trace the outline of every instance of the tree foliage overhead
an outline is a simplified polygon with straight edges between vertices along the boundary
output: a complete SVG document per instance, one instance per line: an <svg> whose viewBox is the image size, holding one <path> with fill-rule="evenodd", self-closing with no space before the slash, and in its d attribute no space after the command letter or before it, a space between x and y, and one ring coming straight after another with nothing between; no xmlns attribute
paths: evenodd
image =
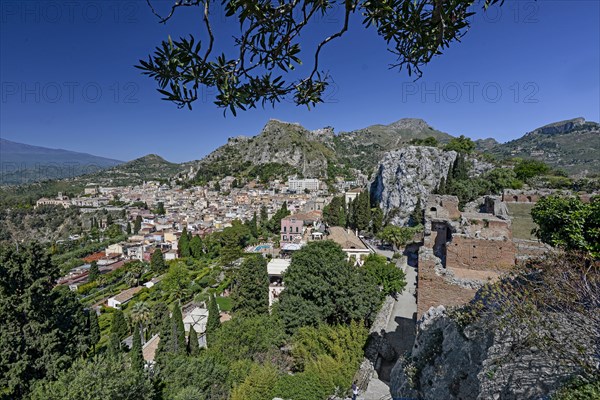
<svg viewBox="0 0 600 400"><path fill-rule="evenodd" d="M58 269L50 261L50 257L40 245L30 244L18 248L0 246L0 398L19 399L26 395L32 381L46 377L54 378L90 346L87 318L81 305L77 300L74 293L63 287L53 289L58 275Z"/></svg>
<svg viewBox="0 0 600 400"><path fill-rule="evenodd" d="M192 0L172 1L170 9L157 11L158 1L146 0L162 24L168 22L181 8L200 8L202 32L185 38L164 40L146 60L140 60L137 66L146 75L156 80L163 99L174 102L178 107L191 107L204 88L216 88L215 105L233 113L266 104L274 105L289 97L298 105L314 105L323 102L323 94L332 80L330 74L320 66L321 53L328 43L343 36L360 14L364 28L374 27L395 58L389 68L406 69L410 75L422 76L421 68L464 35L470 26L469 18L473 15L474 0L398 0L383 2L367 0L325 1L296 0L288 1L227 0L222 3L224 14L219 15L221 24L239 26L239 33L233 37L233 43L223 43L215 35L214 25L219 19L210 0ZM310 60L302 69L301 34L308 35L318 19L341 8L343 16L340 25L308 51ZM497 3L501 4L504 0L484 0L483 8ZM233 47L229 55L217 49Z"/></svg>

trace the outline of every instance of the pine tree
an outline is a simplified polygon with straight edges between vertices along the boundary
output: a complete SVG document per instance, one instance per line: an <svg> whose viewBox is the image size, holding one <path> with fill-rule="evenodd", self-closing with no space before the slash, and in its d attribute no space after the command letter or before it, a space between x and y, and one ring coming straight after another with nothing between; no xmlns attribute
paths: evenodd
<svg viewBox="0 0 600 400"><path fill-rule="evenodd" d="M206 327L206 332L207 344L211 341L213 337L215 332L219 329L220 325L220 315L218 305L215 296L211 295L209 300L208 307L208 315Z"/></svg>
<svg viewBox="0 0 600 400"><path fill-rule="evenodd" d="M189 257L191 254L190 249L188 232L186 227L184 227L180 238L178 244L179 255L182 257Z"/></svg>
<svg viewBox="0 0 600 400"><path fill-rule="evenodd" d="M161 273L165 271L166 267L162 252L159 248L156 248L152 254L150 262L152 271L156 273Z"/></svg>
<svg viewBox="0 0 600 400"><path fill-rule="evenodd" d="M140 372L140 373L144 371L144 361L142 349L141 338L141 333L138 327L134 327L132 349L130 353L131 358L131 362L132 368L136 371Z"/></svg>
<svg viewBox="0 0 600 400"><path fill-rule="evenodd" d="M172 333L171 338L171 349L173 353L180 354L186 354L186 345L185 332L182 314L180 309L179 304L175 303L173 307L171 319L171 329Z"/></svg>
<svg viewBox="0 0 600 400"><path fill-rule="evenodd" d="M128 222L126 228L126 233L127 235L131 235L132 231L131 225L130 222Z"/></svg>
<svg viewBox="0 0 600 400"><path fill-rule="evenodd" d="M89 336L90 345L93 349L94 355L96 351L96 346L100 339L101 335L97 314L95 309L91 308L88 313L88 321L90 337Z"/></svg>
<svg viewBox="0 0 600 400"><path fill-rule="evenodd" d="M203 253L202 242L199 236L195 234L195 237L194 235L189 243L190 253L192 257L196 259L200 259L201 258Z"/></svg>
<svg viewBox="0 0 600 400"><path fill-rule="evenodd" d="M191 356L197 356L199 353L199 347L198 338L196 330L192 327L191 326L188 339L187 348L187 353Z"/></svg>
<svg viewBox="0 0 600 400"><path fill-rule="evenodd" d="M261 256L255 256L246 258L239 268L236 275L232 295L234 306L234 311L250 314L264 314L268 313L269 303L268 287L269 283L266 260Z"/></svg>
<svg viewBox="0 0 600 400"><path fill-rule="evenodd" d="M96 280L99 276L99 270L98 266L97 261L92 261L89 269L88 280L88 282L92 282Z"/></svg>

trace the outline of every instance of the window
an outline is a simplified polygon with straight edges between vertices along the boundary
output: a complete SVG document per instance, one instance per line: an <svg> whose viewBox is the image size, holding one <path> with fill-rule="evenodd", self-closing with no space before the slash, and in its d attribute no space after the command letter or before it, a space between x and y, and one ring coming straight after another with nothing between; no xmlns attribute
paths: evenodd
<svg viewBox="0 0 600 400"><path fill-rule="evenodd" d="M285 234L283 237L283 241L287 241L287 237Z"/></svg>
<svg viewBox="0 0 600 400"><path fill-rule="evenodd" d="M299 231L299 227L297 225L296 227L296 233L300 232Z"/></svg>

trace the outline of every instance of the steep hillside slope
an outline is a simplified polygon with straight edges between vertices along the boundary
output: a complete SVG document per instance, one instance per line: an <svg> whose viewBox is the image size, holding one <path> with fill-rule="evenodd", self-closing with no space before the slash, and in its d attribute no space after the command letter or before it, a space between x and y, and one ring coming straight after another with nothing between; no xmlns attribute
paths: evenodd
<svg viewBox="0 0 600 400"><path fill-rule="evenodd" d="M558 122L543 126L525 134L523 137L506 143L493 146L487 150L492 154L502 158L511 157L531 158L542 161L555 168L563 170L572 175L600 174L600 123L586 121L582 117L570 120Z"/></svg>
<svg viewBox="0 0 600 400"><path fill-rule="evenodd" d="M405 118L388 125L373 125L365 128L339 134L333 139L334 147L342 163L361 170L365 173L370 174L386 152L399 149L409 144L412 140L433 137L442 143L448 142L453 136L434 129L421 119Z"/></svg>
<svg viewBox="0 0 600 400"><path fill-rule="evenodd" d="M250 177L260 175L261 167L270 169L283 175L296 173L306 177L326 177L329 163L335 163L336 157L334 150L328 142L333 135L331 131L327 130L308 131L298 124L284 122L276 120L270 120L259 134L253 137L240 136L229 139L227 144L220 147L198 162L196 168L198 181L206 181L228 175L245 175Z"/></svg>

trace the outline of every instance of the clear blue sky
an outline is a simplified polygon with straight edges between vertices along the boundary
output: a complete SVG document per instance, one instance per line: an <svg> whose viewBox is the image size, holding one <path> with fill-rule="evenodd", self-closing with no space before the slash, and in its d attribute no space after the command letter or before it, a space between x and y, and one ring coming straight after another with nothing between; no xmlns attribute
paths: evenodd
<svg viewBox="0 0 600 400"><path fill-rule="evenodd" d="M600 2L595 0L571 0L507 1L503 7L474 17L472 28L465 38L425 68L423 78L415 83L406 73L388 70L387 65L393 61L382 40L372 31L364 31L357 17L349 34L325 47L322 64L333 76L336 85L326 95L326 103L312 110L283 103L275 108L259 109L226 116L210 102L197 103L192 111L177 109L174 104L160 100L153 81L141 75L133 66L169 34L176 36L200 29L198 10L183 10L167 26L159 25L143 0L46 1L2 0L0 4L0 69L1 93L0 137L7 139L37 145L70 149L127 161L152 152L177 162L201 158L232 136L257 134L270 117L300 123L310 129L331 125L338 131L353 130L377 123L389 123L404 117L421 117L435 128L455 135L464 134L473 138L493 137L500 141L511 140L536 127L559 120L581 116L594 121L600 121ZM315 35L336 31L342 17L338 12L316 24ZM231 34L222 26L216 26L219 44ZM170 3L166 0L154 0L163 10ZM307 46L315 36L306 35Z"/></svg>

